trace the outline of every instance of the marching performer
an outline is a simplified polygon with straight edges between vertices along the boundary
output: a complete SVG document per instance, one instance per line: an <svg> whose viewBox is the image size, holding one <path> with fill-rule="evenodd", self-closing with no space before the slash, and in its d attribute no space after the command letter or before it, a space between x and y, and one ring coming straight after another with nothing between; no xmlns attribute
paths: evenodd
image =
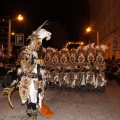
<svg viewBox="0 0 120 120"><path fill-rule="evenodd" d="M42 41L45 37L47 41L48 40L51 38L51 33L44 29L42 29L43 25L47 24L46 23L46 20L37 30L33 32L33 34L27 38L31 40L29 45L24 47L19 56L18 59L17 63L18 63L20 67L18 69L17 76L18 76L17 80L14 80L11 85L11 88L5 88L3 92L8 94L8 99L11 106L13 107L13 106L10 100L10 96L14 89L18 87L19 88L19 92L22 103L27 105L27 115L25 115L22 119L22 120L26 120L33 115L32 120L37 120L37 112L41 107L42 109L42 101L44 96L44 92L45 82L43 79L43 77L45 73L45 71L41 55L40 55L42 48Z"/></svg>

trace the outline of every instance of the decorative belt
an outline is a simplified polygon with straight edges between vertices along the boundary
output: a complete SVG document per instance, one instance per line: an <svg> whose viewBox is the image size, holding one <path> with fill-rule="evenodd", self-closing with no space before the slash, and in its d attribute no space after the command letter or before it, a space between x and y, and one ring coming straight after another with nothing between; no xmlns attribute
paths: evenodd
<svg viewBox="0 0 120 120"><path fill-rule="evenodd" d="M30 78L37 78L38 77L37 74L31 73L25 73L25 77L26 76Z"/></svg>

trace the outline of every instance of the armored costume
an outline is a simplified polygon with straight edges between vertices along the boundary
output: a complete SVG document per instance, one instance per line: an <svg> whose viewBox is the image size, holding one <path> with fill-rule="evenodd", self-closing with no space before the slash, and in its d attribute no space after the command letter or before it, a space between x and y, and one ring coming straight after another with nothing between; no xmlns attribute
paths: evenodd
<svg viewBox="0 0 120 120"><path fill-rule="evenodd" d="M106 85L107 81L105 79L105 71L106 67L104 59L103 55L104 57L104 53L107 48L107 46L105 45L100 45L95 47L96 53L96 59L95 66L98 72L97 71L96 80L96 87L95 85L96 89L98 87L104 87Z"/></svg>
<svg viewBox="0 0 120 120"><path fill-rule="evenodd" d="M51 38L51 33L42 28L46 23L45 21L35 32L34 30L33 34L27 38L31 40L29 45L28 46L24 46L18 58L17 64L20 66L17 73L18 79L13 81L12 85L11 83L11 88L5 88L3 92L6 93L8 93L8 99L12 107L13 107L11 102L10 99L11 91L12 93L13 89L18 87L19 88L19 92L22 103L27 105L27 115L22 118L22 120L27 120L31 115L33 116L32 120L37 120L37 114L38 110L42 107L42 102L44 95L45 79L43 79L45 75L46 70L45 72L44 64L42 58L40 54L42 49L42 41L45 37L47 41L48 40Z"/></svg>
<svg viewBox="0 0 120 120"><path fill-rule="evenodd" d="M48 69L46 79L50 82L48 83L53 83L49 85L52 85L57 84L57 86L62 87L69 87L73 88L83 86L84 88L84 86L88 89L95 89L99 87L103 87L105 86L107 81L105 79L105 68L104 53L107 48L107 46L103 45L95 46L95 43L93 43L86 45L87 46L82 45L75 49L68 50L68 48L64 48L59 51L56 52L53 48L47 48L47 50L45 54L45 67L51 69ZM48 55L49 60L47 61L46 59ZM50 50L51 50L51 52L47 52Z"/></svg>

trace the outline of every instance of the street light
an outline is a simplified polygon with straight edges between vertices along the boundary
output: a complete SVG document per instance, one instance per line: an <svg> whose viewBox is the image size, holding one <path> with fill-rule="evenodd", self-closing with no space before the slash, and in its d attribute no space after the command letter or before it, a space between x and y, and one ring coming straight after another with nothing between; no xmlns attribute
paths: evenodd
<svg viewBox="0 0 120 120"><path fill-rule="evenodd" d="M98 46L99 44L99 32L100 31L96 30L97 38L97 42L96 40ZM95 31L90 28L92 27L88 27L87 29L86 27L86 32L89 33L92 31Z"/></svg>
<svg viewBox="0 0 120 120"><path fill-rule="evenodd" d="M8 45L7 50L8 48L7 53L8 60L10 57L10 49L11 43L10 45L11 41L11 22L12 20L16 20L16 19L19 20L19 21L23 20L23 16L20 14L21 15L17 15L19 16L15 19L9 19L8 22Z"/></svg>
<svg viewBox="0 0 120 120"><path fill-rule="evenodd" d="M11 32L11 35L14 36L15 34L15 32Z"/></svg>
<svg viewBox="0 0 120 120"><path fill-rule="evenodd" d="M87 34L91 32L91 27L87 27L86 30L86 32ZM90 37L89 39L88 43L90 43ZM88 35L90 36L90 34Z"/></svg>
<svg viewBox="0 0 120 120"><path fill-rule="evenodd" d="M88 33L91 32L91 27L87 27L89 28L86 28L86 32Z"/></svg>

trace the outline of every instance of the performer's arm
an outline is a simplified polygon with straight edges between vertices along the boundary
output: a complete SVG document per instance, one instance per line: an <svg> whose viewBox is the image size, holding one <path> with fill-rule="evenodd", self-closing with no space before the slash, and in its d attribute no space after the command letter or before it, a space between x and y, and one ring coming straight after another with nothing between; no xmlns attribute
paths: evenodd
<svg viewBox="0 0 120 120"><path fill-rule="evenodd" d="M42 76L40 72L40 69L41 67L39 63L37 66L37 69L38 81L41 81L42 80Z"/></svg>
<svg viewBox="0 0 120 120"><path fill-rule="evenodd" d="M11 82L11 87L17 88L22 76L24 75L24 74L21 69L22 68L18 68L17 75L17 80L13 80L12 84Z"/></svg>

